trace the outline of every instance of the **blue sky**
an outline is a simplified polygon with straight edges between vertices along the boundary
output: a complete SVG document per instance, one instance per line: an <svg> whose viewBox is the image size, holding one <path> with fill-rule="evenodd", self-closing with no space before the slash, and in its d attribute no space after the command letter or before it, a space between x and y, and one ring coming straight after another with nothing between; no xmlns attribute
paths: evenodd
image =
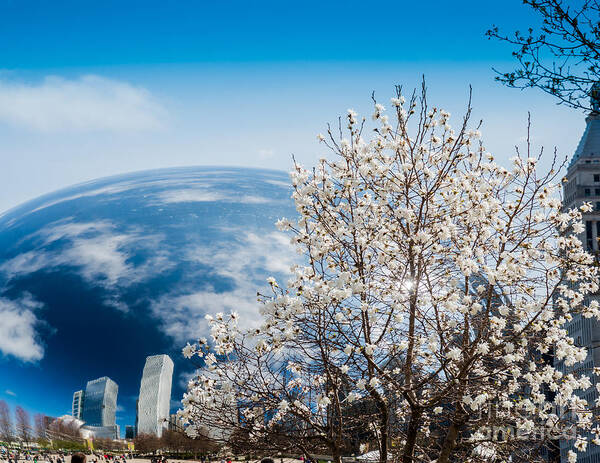
<svg viewBox="0 0 600 463"><path fill-rule="evenodd" d="M180 1L54 1L0 0L0 153L0 213L36 196L73 184L113 174L153 168L196 165L252 166L289 170L292 155L307 166L328 153L316 142L316 135L350 107L369 114L372 90L385 103L398 83L411 90L426 75L431 103L449 109L458 122L466 103L469 85L473 85L473 121L483 119L482 133L487 147L500 161L508 159L525 139L527 115L531 111L534 145L551 151L556 145L559 155L570 156L584 128L584 114L558 106L541 92L512 90L495 83L492 68L509 69L512 64L509 47L486 39L483 33L495 23L508 31L533 25L535 19L519 0L497 2L465 1L296 2ZM39 410L39 388L29 380L27 390L14 391L16 383L0 377L0 397ZM28 378L34 377L36 365L27 364ZM57 403L46 413L59 413Z"/></svg>
<svg viewBox="0 0 600 463"><path fill-rule="evenodd" d="M102 2L82 1L4 1L0 38L11 47L4 47L0 55L5 67L30 69L163 63L328 61L333 60L403 62L432 60L487 61L506 57L500 47L490 47L481 36L494 21L512 27L527 21L527 11L519 1L485 2L471 0L451 2L435 0L426 2L381 1L373 5L363 1L325 2L312 0L300 2L265 1L247 2L226 0L213 2L183 0L176 2L106 0Z"/></svg>
<svg viewBox="0 0 600 463"><path fill-rule="evenodd" d="M567 154L573 151L584 124L582 115L559 106L540 92L507 89L494 82L492 67L507 69L511 65L510 48L487 39L483 33L495 23L509 31L535 23L535 19L519 0L499 2L384 1L372 6L362 2L257 2L57 1L5 1L0 6L0 72L0 153L2 157L0 211L61 187L101 176L142 169L175 166L223 164L289 169L292 154L308 165L324 154L314 136L349 107L369 112L371 90L387 101L396 82L412 89L424 73L430 88L430 100L458 115L463 111L469 83L474 87L474 117L484 119L483 131L488 148L499 158L511 156L515 144L522 142L527 112L532 111L534 140Z"/></svg>

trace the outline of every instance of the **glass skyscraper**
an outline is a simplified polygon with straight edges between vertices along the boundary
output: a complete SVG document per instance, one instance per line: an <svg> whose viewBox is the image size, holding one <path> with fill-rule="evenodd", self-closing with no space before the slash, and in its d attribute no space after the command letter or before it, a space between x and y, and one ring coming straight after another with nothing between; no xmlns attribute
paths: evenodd
<svg viewBox="0 0 600 463"><path fill-rule="evenodd" d="M133 426L128 425L126 426L125 437L127 439L134 439L135 437L135 427Z"/></svg>
<svg viewBox="0 0 600 463"><path fill-rule="evenodd" d="M115 426L116 422L116 406L118 390L118 386L114 381L107 377L102 377L97 379L87 382L84 398L83 409L83 419L87 426L99 427L110 426Z"/></svg>
<svg viewBox="0 0 600 463"><path fill-rule="evenodd" d="M164 428L168 426L173 369L173 362L168 355L154 355L146 358L141 384L137 408L137 434L153 434L160 437Z"/></svg>
<svg viewBox="0 0 600 463"><path fill-rule="evenodd" d="M82 419L83 410L84 394L84 390L80 390L73 393L72 410L72 416L80 420Z"/></svg>

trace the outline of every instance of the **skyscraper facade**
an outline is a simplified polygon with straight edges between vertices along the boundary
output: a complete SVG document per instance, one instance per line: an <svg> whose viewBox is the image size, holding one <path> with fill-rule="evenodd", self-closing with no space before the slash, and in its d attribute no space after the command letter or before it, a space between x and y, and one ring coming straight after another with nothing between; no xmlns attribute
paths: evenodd
<svg viewBox="0 0 600 463"><path fill-rule="evenodd" d="M126 427L125 434L125 438L128 439L134 439L135 437L135 427L130 425L127 425Z"/></svg>
<svg viewBox="0 0 600 463"><path fill-rule="evenodd" d="M168 429L171 431L175 431L180 432L184 430L184 422L182 418L180 417L175 413L174 413L170 415L168 425Z"/></svg>
<svg viewBox="0 0 600 463"><path fill-rule="evenodd" d="M84 390L80 390L73 393L72 408L72 416L82 421L83 410L84 394Z"/></svg>
<svg viewBox="0 0 600 463"><path fill-rule="evenodd" d="M153 434L159 437L162 436L163 429L167 426L169 417L171 392L173 370L174 364L168 355L154 355L146 358L141 384L137 408L137 428L136 433L140 434L144 433Z"/></svg>
<svg viewBox="0 0 600 463"><path fill-rule="evenodd" d="M116 406L118 390L118 386L114 381L107 377L102 377L97 379L87 382L83 404L83 419L87 426L101 427L108 426L116 426Z"/></svg>
<svg viewBox="0 0 600 463"><path fill-rule="evenodd" d="M577 208L585 202L591 202L594 208L591 212L582 214L585 228L580 239L589 253L595 255L598 260L600 256L600 106L597 94L592 93L592 105L594 109L586 118L586 128L568 168L566 180L563 186L564 209ZM556 365L564 374L573 373L576 368L589 375L593 368L600 367L600 323L593 318L586 318L575 312L572 319L566 326L570 335L577 345L587 347L588 355L583 365L579 364L572 367L565 366L563 361L557 361ZM588 446L587 451L579 454L582 461L593 462L600 461L600 449L596 446ZM561 439L560 444L560 462L568 462L568 450L574 450L573 440ZM597 391L591 387L583 396L592 406L597 397ZM587 296L584 304L589 304L591 300L598 300L599 295Z"/></svg>

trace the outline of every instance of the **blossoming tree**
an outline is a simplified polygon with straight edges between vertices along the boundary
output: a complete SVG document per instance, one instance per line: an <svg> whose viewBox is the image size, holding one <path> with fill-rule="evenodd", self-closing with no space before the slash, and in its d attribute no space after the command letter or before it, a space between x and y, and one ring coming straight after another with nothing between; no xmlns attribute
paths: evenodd
<svg viewBox="0 0 600 463"><path fill-rule="evenodd" d="M184 355L203 358L203 368L190 382L180 413L191 435L200 425L224 430L223 438L243 434L258 445L312 452L323 449L338 462L345 453L356 452L355 441L376 442L380 461L424 462L473 461L542 461L543 451L561 436L573 437L579 450L598 443L600 430L593 422L593 406L581 397L593 384L593 373L580 368L568 373L554 365L574 366L584 361L588 352L574 343L564 326L576 312L586 317L600 317L597 303L583 301L598 290L596 267L580 241L582 213L592 208L584 203L579 210L563 210L558 194L560 166L553 162L550 172L537 174L539 156L517 153L508 169L497 164L479 140L479 131L469 129L470 105L458 130L449 127L449 113L428 105L424 88L405 102L399 88L391 103L393 118L374 100L373 131L367 134L368 123L349 109L344 127L319 137L333 152L310 171L295 164L291 176L298 219L278 221L279 228L290 232L294 244L305 259L285 286L270 278L272 293L259 296L262 325L257 329L244 329L235 312L210 318L212 340L186 346Z"/></svg>

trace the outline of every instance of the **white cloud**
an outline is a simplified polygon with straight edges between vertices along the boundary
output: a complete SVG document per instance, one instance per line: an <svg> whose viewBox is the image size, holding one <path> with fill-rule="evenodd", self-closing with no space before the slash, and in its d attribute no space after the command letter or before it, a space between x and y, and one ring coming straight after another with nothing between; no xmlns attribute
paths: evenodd
<svg viewBox="0 0 600 463"><path fill-rule="evenodd" d="M242 241L233 249L229 246L216 249L201 247L191 250L188 254L189 259L215 268L215 272L233 280L237 286L244 286L250 283L258 283L257 279L252 281L251 275L272 274L288 274L292 265L297 262L294 248L290 243L290 236L280 232L271 232L263 234L248 232L243 233L232 228L227 231L237 236L243 236ZM264 284L264 280L259 282Z"/></svg>
<svg viewBox="0 0 600 463"><path fill-rule="evenodd" d="M265 180L266 183L269 183L273 185L279 186L289 189L293 188L292 187L291 182L287 182L278 180Z"/></svg>
<svg viewBox="0 0 600 463"><path fill-rule="evenodd" d="M171 190L163 192L157 195L158 202L151 202L154 204L167 204L178 203L201 202L219 202L249 204L265 204L273 202L271 199L254 195L245 195L237 196L233 194L229 195L218 192L209 191L203 188L184 188L186 189Z"/></svg>
<svg viewBox="0 0 600 463"><path fill-rule="evenodd" d="M149 234L143 230L132 229L120 232L116 231L116 227L110 221L104 221L81 223L73 223L66 221L55 223L28 237L42 236L44 245L49 245L59 240L67 241L58 251L31 251L20 254L2 264L0 270L10 279L45 269L63 266L75 266L79 268L80 275L90 283L103 285L108 288L119 286L125 287L166 270L174 265L169 259L169 253L160 245L163 240L162 236ZM151 250L151 255L145 263L135 265L129 262L130 257L140 248ZM106 299L106 303L122 311L127 311L127 306L117 300Z"/></svg>
<svg viewBox="0 0 600 463"><path fill-rule="evenodd" d="M145 280L173 267L177 261L187 261L200 270L194 270L162 296L152 302L151 311L158 321L163 332L171 337L177 345L182 345L187 341L209 333L204 315L210 313L238 311L246 327L256 326L260 321L256 296L256 290L267 290L266 278L271 275L285 276L297 258L287 235L276 231L261 233L234 228L220 229L224 239L217 243L211 242L192 249L180 249L183 255L174 260L166 238L160 234L153 235L135 227L117 229L116 225L107 220L74 224L71 217L51 224L22 240L37 242L36 250L20 254L0 265L0 270L8 280L39 271L65 266L72 267L91 284L104 286L108 291L104 303L126 313L129 309L118 297L119 289ZM207 284L204 273L206 269L231 283L231 289L223 291ZM139 253L140 248L150 253L146 262L134 264L131 258ZM197 286L198 281L204 282L204 286Z"/></svg>
<svg viewBox="0 0 600 463"><path fill-rule="evenodd" d="M0 298L0 337L0 352L6 356L12 356L26 362L33 362L42 359L44 354L44 349L38 341L35 326L39 322L34 312L41 307L40 303L32 299L31 296L26 296L21 299L13 301L6 299Z"/></svg>
<svg viewBox="0 0 600 463"><path fill-rule="evenodd" d="M71 246L64 252L60 254L59 265L73 263L80 266L82 270L81 273L86 280L91 281L100 276L106 278L107 282L112 285L116 284L121 276L123 276L133 271L132 265L126 264L127 254L121 251L122 247L127 244L131 237L125 234L103 234L92 238L80 238L73 240Z"/></svg>
<svg viewBox="0 0 600 463"><path fill-rule="evenodd" d="M214 202L226 200L226 198L222 193L192 189L182 189L180 190L175 190L164 192L159 195L159 201L163 204L195 202Z"/></svg>
<svg viewBox="0 0 600 463"><path fill-rule="evenodd" d="M7 389L5 390L5 394L15 397L17 396L17 394L11 390Z"/></svg>
<svg viewBox="0 0 600 463"><path fill-rule="evenodd" d="M116 195L119 193L125 192L134 188L135 184L132 182L125 182L92 190L49 201L28 212L33 213L52 206L66 202L86 197L91 197L103 195L108 196Z"/></svg>
<svg viewBox="0 0 600 463"><path fill-rule="evenodd" d="M201 289L189 288L185 291L179 289L175 292L164 296L152 304L152 312L161 322L163 331L177 342L182 344L191 339L196 339L200 336L208 336L209 332L207 323L204 318L205 314L236 311L240 315L241 325L247 328L258 326L261 320L258 311L259 306L256 300L256 291L267 289L266 278L271 275L287 275L295 261L296 256L287 236L279 232L273 232L262 235L255 233L247 233L239 243L216 248L212 247L198 247L188 252L188 260L201 263L212 269L215 273L232 281L233 289L222 292L208 286ZM238 236L242 234L232 230L226 230Z"/></svg>
<svg viewBox="0 0 600 463"><path fill-rule="evenodd" d="M273 202L271 199L253 195L242 195L237 201L233 201L233 198L232 200L233 202L237 202L245 204L265 204Z"/></svg>
<svg viewBox="0 0 600 463"><path fill-rule="evenodd" d="M83 131L133 131L153 129L162 127L166 112L147 90L133 86L128 83L93 75L88 75L71 80L49 75L40 84L31 84L0 79L0 121L13 125L44 132Z"/></svg>
<svg viewBox="0 0 600 463"><path fill-rule="evenodd" d="M258 320L258 307L255 296L256 287L253 294L248 284L243 287L227 292L217 292L211 289L196 291L177 296L172 295L163 297L153 305L153 312L162 322L163 332L171 337L181 344L188 340L208 335L208 326L204 318L204 314L214 314L218 312L225 312L238 311L245 327L257 326Z"/></svg>

